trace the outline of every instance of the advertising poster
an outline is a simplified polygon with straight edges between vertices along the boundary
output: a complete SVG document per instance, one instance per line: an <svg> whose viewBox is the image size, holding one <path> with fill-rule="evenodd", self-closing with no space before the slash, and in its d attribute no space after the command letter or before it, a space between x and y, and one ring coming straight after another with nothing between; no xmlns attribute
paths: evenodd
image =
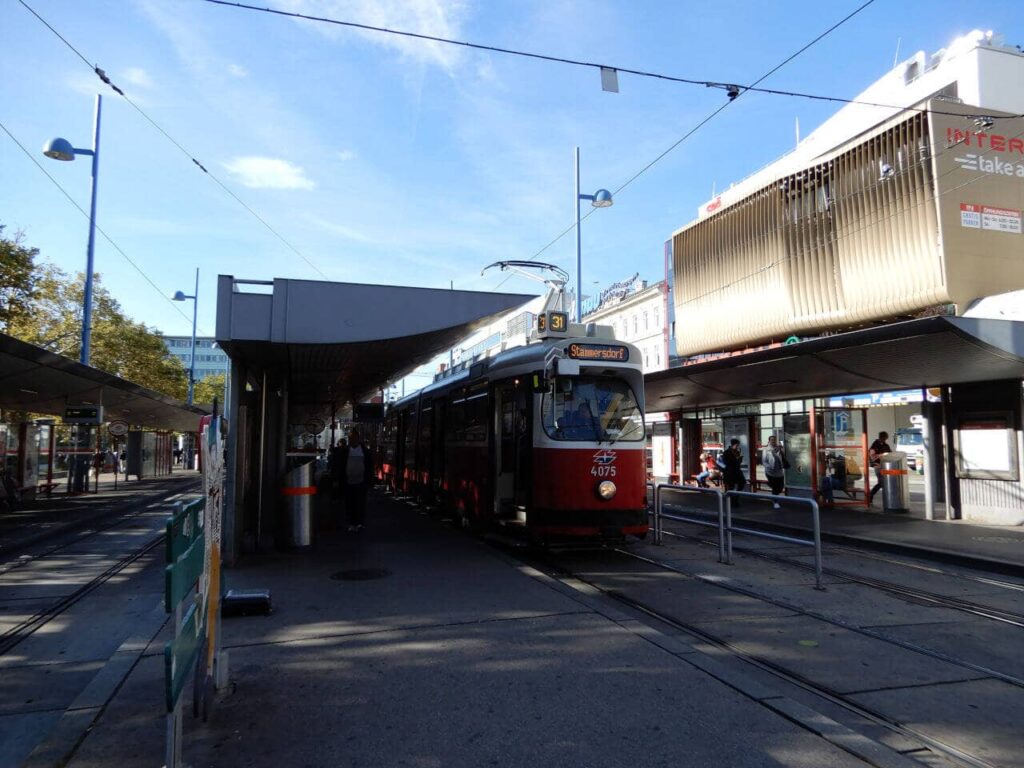
<svg viewBox="0 0 1024 768"><path fill-rule="evenodd" d="M809 415L805 414L784 414L783 421L785 450L790 466L786 471L786 487L790 490L803 490L809 495L812 491L810 424Z"/></svg>
<svg viewBox="0 0 1024 768"><path fill-rule="evenodd" d="M734 437L740 441L740 449L743 459L742 468L749 484L751 480L751 469L750 418L746 416L739 417L727 417L722 419L723 435L723 449L727 448Z"/></svg>

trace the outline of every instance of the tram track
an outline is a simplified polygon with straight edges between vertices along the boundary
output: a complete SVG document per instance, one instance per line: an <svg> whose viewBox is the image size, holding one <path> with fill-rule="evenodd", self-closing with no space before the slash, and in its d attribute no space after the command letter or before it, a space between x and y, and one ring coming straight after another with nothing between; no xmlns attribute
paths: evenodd
<svg viewBox="0 0 1024 768"><path fill-rule="evenodd" d="M823 574L876 589L921 604L958 611L977 617L999 622L1024 629L1024 614L896 583L826 566L821 569ZM904 563L896 560L875 557L886 562L920 569L933 574L954 578L966 579L990 586L1013 590L1024 591L1024 586L982 577L950 573L940 569ZM791 557L777 554L753 547L747 547L733 543L733 550L772 562L783 564L802 570L813 572L814 566ZM665 530L663 534L676 538L687 539L711 546L718 547L718 542L698 536ZM843 547L843 551L860 555L859 550ZM836 548L830 547L827 552L836 552Z"/></svg>
<svg viewBox="0 0 1024 768"><path fill-rule="evenodd" d="M65 595L55 598L48 604L0 634L0 659L46 625L59 617L100 587L163 544L165 537L162 524L152 523L146 541L140 546L131 547L131 551L111 554L116 559L87 582ZM122 527L127 530L131 521L147 515L158 515L162 523L166 506L182 496L194 495L198 485L197 480L184 487L179 486L161 490L150 496L110 512L99 520L93 519L90 523L103 522L83 533L79 530L68 540L31 555L24 555L0 567L0 587L4 586L1 578L13 571L32 565L45 565L46 560L95 537Z"/></svg>
<svg viewBox="0 0 1024 768"><path fill-rule="evenodd" d="M183 488L177 486L161 490L155 494L118 508L112 509L106 514L100 514L78 525L73 524L52 532L50 539L70 534L70 539L35 553L12 556L11 553L4 553L12 558L0 564L0 576L87 541L92 538L108 531L125 522L150 511L152 507L166 504L178 496L185 496L197 493L200 489L200 479L196 479Z"/></svg>
<svg viewBox="0 0 1024 768"><path fill-rule="evenodd" d="M53 603L20 622L0 635L0 657L4 656L37 631L56 618L115 576L162 544L165 535L161 532L141 547L122 557L94 578L71 593L58 599Z"/></svg>
<svg viewBox="0 0 1024 768"><path fill-rule="evenodd" d="M573 579L584 584L605 596L646 616L658 623L683 633L718 650L724 651L732 657L844 710L855 716L914 742L933 753L957 765L972 768L997 768L996 764L947 742L900 722L884 713L855 701L846 695L760 655L749 652L726 639L666 612L653 607L616 589L608 588L593 579L545 558L544 564L551 575ZM685 577L702 581L759 599L766 599L750 590L724 585L719 581L699 578L668 564L621 549L612 549L616 554L624 555L658 568L673 571ZM1013 684L1024 688L1024 681L970 664L971 669L1003 679L1010 678ZM790 605L789 609L813 618L819 618L810 612ZM913 644L895 643L917 651ZM939 658L942 654L935 654L922 649L927 655ZM879 636L874 639L890 642L890 638ZM852 753L861 759L867 759L863 754ZM918 759L918 755L907 759Z"/></svg>

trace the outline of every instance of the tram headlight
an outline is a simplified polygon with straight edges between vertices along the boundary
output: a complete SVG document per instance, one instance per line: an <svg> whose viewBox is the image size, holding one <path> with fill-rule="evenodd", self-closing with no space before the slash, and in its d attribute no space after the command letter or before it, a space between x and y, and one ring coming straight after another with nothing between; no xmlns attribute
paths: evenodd
<svg viewBox="0 0 1024 768"><path fill-rule="evenodd" d="M617 489L615 483L609 480L604 480L597 485L597 493L600 498L604 500L610 500L615 496Z"/></svg>

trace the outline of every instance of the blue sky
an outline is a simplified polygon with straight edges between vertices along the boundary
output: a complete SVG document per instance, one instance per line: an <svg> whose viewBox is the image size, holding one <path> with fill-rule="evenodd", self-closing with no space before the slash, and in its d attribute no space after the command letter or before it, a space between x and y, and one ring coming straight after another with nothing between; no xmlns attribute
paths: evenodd
<svg viewBox="0 0 1024 768"><path fill-rule="evenodd" d="M529 259L573 222L573 148L581 146L583 191L617 189L725 100L723 91L619 74L620 94L602 93L597 71L272 16L189 0L25 0L89 60L97 64L156 122L331 280L537 293L537 284L480 269L497 259ZM190 293L196 267L201 268L199 332L213 333L215 276L324 278L199 170L133 108L101 83L86 65L16 0L0 2L0 121L84 208L88 209L89 159L62 164L41 156L46 139L61 135L80 148L90 145L95 92L104 96L97 222L155 284L156 290L101 236L97 240L96 269L131 316L173 335L190 332L192 307L164 300L178 288ZM861 2L615 2L395 0L265 0L275 8L703 80L749 84L858 6ZM617 194L614 207L596 211L583 225L584 293L636 273L653 281L663 276L662 242L719 189L765 165L793 146L795 119L805 135L836 109L838 105L748 93ZM852 98L891 67L917 50L935 51L971 29L994 30L1012 44L1024 44L1020 0L979 3L878 0L765 82L764 86ZM68 272L84 269L87 222L6 134L0 132L0 221ZM575 241L569 233L539 257L575 272Z"/></svg>

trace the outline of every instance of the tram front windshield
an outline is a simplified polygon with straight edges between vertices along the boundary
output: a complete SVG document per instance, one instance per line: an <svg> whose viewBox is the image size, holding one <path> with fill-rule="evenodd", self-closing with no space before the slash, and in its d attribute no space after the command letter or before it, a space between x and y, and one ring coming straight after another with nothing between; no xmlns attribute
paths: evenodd
<svg viewBox="0 0 1024 768"><path fill-rule="evenodd" d="M587 376L561 377L556 380L553 388L544 393L541 412L544 430L551 438L568 441L640 441L645 437L642 413L632 389L621 379Z"/></svg>

